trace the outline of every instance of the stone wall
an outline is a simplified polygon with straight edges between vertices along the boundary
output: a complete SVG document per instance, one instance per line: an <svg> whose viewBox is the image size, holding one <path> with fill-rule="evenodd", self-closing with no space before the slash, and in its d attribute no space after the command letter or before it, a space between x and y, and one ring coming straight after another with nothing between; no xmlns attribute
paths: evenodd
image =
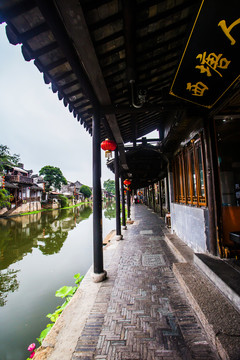
<svg viewBox="0 0 240 360"><path fill-rule="evenodd" d="M11 216L23 213L35 211L41 210L41 202L37 201L33 202L31 202L23 204L11 212Z"/></svg>
<svg viewBox="0 0 240 360"><path fill-rule="evenodd" d="M55 203L50 203L44 204L43 203L42 208L47 209L56 209L60 208L60 204L57 202L53 202Z"/></svg>
<svg viewBox="0 0 240 360"><path fill-rule="evenodd" d="M171 228L173 233L174 233L196 252L207 252L208 234L208 208L199 208L175 203L171 203Z"/></svg>
<svg viewBox="0 0 240 360"><path fill-rule="evenodd" d="M0 216L4 215L8 210L6 207L1 209L0 210Z"/></svg>

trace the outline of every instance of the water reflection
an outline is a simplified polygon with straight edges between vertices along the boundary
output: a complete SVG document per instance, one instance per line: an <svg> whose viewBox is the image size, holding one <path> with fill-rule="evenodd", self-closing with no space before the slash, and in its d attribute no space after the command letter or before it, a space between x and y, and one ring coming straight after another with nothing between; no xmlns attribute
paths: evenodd
<svg viewBox="0 0 240 360"><path fill-rule="evenodd" d="M57 210L30 215L19 216L0 220L0 324L0 360L25 360L29 354L26 349L29 343L35 342L40 333L46 326L49 321L45 315L54 311L63 300L55 297L55 290L65 285L74 285L73 275L77 273L85 274L92 264L93 248L93 228L92 223L93 219L91 206L83 206L75 208L62 210ZM115 228L115 217L113 204L111 202L109 211L104 207L109 205L103 203L103 238ZM108 218L105 218L105 211ZM12 345L14 340L14 348Z"/></svg>
<svg viewBox="0 0 240 360"><path fill-rule="evenodd" d="M10 265L23 259L28 254L32 253L34 248L39 249L43 255L50 255L57 254L61 249L68 235L69 231L73 229L83 220L89 218L92 212L92 207L89 205L82 205L78 207L69 209L57 210L35 214L14 217L6 219L0 219L0 306L4 306L6 303L7 294L18 289L19 285L17 279L17 272L20 270L8 269Z"/></svg>
<svg viewBox="0 0 240 360"><path fill-rule="evenodd" d="M13 292L19 288L19 284L17 280L17 275L16 275L19 270L10 270L10 269L5 272L1 271L0 272L0 306L4 306L6 304L6 300L8 293L9 292Z"/></svg>
<svg viewBox="0 0 240 360"><path fill-rule="evenodd" d="M106 203L106 209L104 211L104 217L108 219L114 219L116 216L116 206L115 202L110 202Z"/></svg>

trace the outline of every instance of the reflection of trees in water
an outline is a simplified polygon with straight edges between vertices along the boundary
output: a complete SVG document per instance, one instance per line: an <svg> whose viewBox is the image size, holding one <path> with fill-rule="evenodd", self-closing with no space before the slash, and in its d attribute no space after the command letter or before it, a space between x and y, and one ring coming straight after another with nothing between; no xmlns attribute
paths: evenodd
<svg viewBox="0 0 240 360"><path fill-rule="evenodd" d="M3 222L1 218L0 223L0 259L1 257L0 265L0 269L4 269L13 263L22 259L27 253L31 253L33 247L37 247L34 241L34 234L31 227L25 225L18 222L16 222L12 219L8 219L4 221ZM36 232L36 229L33 230Z"/></svg>
<svg viewBox="0 0 240 360"><path fill-rule="evenodd" d="M91 215L92 211L92 207L90 206L85 206L84 209L81 210L80 215L80 219L82 220L86 220Z"/></svg>
<svg viewBox="0 0 240 360"><path fill-rule="evenodd" d="M9 292L13 292L17 290L19 286L19 284L17 281L17 275L16 275L19 270L12 270L8 269L6 272L0 271L0 306L4 306L5 305L7 301L6 299Z"/></svg>
<svg viewBox="0 0 240 360"><path fill-rule="evenodd" d="M8 292L13 292L18 289L19 285L17 281L17 271L11 270L7 268L15 262L23 259L28 253L32 253L33 248L37 248L45 255L51 255L59 252L68 236L68 232L83 220L88 219L92 212L92 207L88 205L81 205L81 206L69 209L55 210L39 214L27 215L4 219L0 219L0 270L6 269L6 271L0 271L0 307L5 305Z"/></svg>
<svg viewBox="0 0 240 360"><path fill-rule="evenodd" d="M0 219L0 270L5 269L13 263L20 260L29 253L31 253L33 248L38 248L44 255L48 255L58 253L61 249L69 231L82 221L88 218L92 212L91 206L87 205L83 205L73 208L43 212L39 214L26 215L5 219Z"/></svg>
<svg viewBox="0 0 240 360"><path fill-rule="evenodd" d="M48 232L47 230L47 237L42 239L41 238L41 242L44 242L44 245L39 245L38 247L41 252L45 255L51 255L59 252L61 249L68 235L68 231L62 231L62 229L60 228L54 231L53 232L51 228Z"/></svg>
<svg viewBox="0 0 240 360"><path fill-rule="evenodd" d="M106 209L104 211L104 217L110 220L116 217L116 206L115 202L113 203L114 202L109 202L107 203L106 204Z"/></svg>
<svg viewBox="0 0 240 360"><path fill-rule="evenodd" d="M51 255L59 252L68 236L68 232L76 226L80 221L89 217L92 212L91 207L87 206L82 206L74 208L68 209L64 209L60 210L54 220L50 222L49 219L45 219L44 224L45 222L45 227L43 230L43 237L41 238L41 242L44 242L44 245L39 245L39 250L45 255Z"/></svg>

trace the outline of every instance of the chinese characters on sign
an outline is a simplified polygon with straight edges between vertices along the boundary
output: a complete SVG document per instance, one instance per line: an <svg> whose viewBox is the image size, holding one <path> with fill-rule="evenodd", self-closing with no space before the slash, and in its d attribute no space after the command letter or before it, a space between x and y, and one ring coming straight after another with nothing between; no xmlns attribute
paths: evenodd
<svg viewBox="0 0 240 360"><path fill-rule="evenodd" d="M217 8L215 0L203 0L189 40L186 47L171 88L170 94L205 107L211 108L238 78L240 74L240 69L238 65L240 54L240 17L236 15L236 9L239 9L239 16L240 14L240 7L236 0L229 0L231 4L225 2L220 0ZM233 49L239 44L238 48Z"/></svg>
<svg viewBox="0 0 240 360"><path fill-rule="evenodd" d="M211 76L212 76L211 70L214 71L222 77L222 74L216 69L227 69L227 68L231 61L229 61L225 58L222 58L222 54L217 55L214 53L210 53L207 57L205 52L202 54L198 54L196 58L198 59L199 57L201 65L198 65L194 67L200 69L201 73L202 73L206 72L208 77Z"/></svg>
<svg viewBox="0 0 240 360"><path fill-rule="evenodd" d="M205 90L208 90L208 87L204 84L201 82L199 82L194 85L190 84L192 83L187 83L187 90L192 91L192 95L197 96L203 96Z"/></svg>
<svg viewBox="0 0 240 360"><path fill-rule="evenodd" d="M230 35L230 31L237 25L240 24L240 18L235 21L227 28L226 23L226 21L225 20L221 20L218 24L218 26L220 26L225 34L229 39L231 41L231 45L235 45L236 42L234 38Z"/></svg>
<svg viewBox="0 0 240 360"><path fill-rule="evenodd" d="M227 59L225 58L221 58L222 54L217 55L213 53L210 53L207 57L205 52L202 54L198 54L196 58L201 60L200 61L201 65L198 65L194 67L198 69L199 69L201 73L205 73L208 77L212 76L212 74L211 70L218 74L218 75L222 77L222 74L216 69L227 69L227 68L231 61L227 61ZM192 83L187 83L187 90L191 91L193 96L203 96L205 90L208 90L208 86L201 82L199 82L194 85L190 84Z"/></svg>

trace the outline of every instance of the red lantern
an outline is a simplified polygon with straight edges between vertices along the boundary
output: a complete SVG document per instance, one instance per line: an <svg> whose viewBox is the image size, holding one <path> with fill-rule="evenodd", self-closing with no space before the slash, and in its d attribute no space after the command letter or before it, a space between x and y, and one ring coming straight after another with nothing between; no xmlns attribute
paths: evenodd
<svg viewBox="0 0 240 360"><path fill-rule="evenodd" d="M105 152L105 157L109 158L107 159L111 158L112 154L112 150L113 151L116 149L117 145L113 140L106 139L106 140L101 143L101 147Z"/></svg>
<svg viewBox="0 0 240 360"><path fill-rule="evenodd" d="M124 180L124 185L128 186L129 184L130 186L131 182L129 179L125 179L127 180Z"/></svg>
<svg viewBox="0 0 240 360"><path fill-rule="evenodd" d="M5 186L5 176L3 174L2 179L2 187L4 190Z"/></svg>

